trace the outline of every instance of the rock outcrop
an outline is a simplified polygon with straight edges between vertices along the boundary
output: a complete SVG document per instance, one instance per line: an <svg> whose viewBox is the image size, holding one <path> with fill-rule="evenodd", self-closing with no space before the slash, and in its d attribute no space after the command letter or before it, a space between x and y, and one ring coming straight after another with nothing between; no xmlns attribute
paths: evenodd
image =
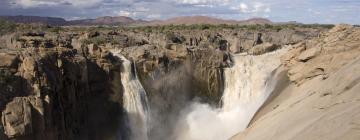
<svg viewBox="0 0 360 140"><path fill-rule="evenodd" d="M352 140L359 139L360 135L359 130L360 113L358 108L360 107L360 56L360 28L347 25L339 25L315 39L304 41L291 47L293 48L287 54L282 57L283 68L286 70L287 74L274 91L272 96L257 113L252 122L246 130L233 137L232 140L256 140L260 139L281 140L301 140L305 139L310 140L332 140L341 139Z"/></svg>
<svg viewBox="0 0 360 140"><path fill-rule="evenodd" d="M325 79L332 73L342 67L350 61L358 57L359 51L359 44L358 39L359 33L358 29L351 26L344 25L340 25L335 27L327 33L323 34L319 39L309 40L296 45L288 54L284 56L283 61L284 65L289 69L289 76L290 80L295 82L296 84L300 84L314 77L319 76L323 77Z"/></svg>

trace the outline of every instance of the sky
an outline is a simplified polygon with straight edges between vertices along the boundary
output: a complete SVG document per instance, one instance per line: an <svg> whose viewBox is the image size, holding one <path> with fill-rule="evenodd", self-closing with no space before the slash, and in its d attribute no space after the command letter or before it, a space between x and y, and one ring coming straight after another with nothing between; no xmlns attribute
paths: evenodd
<svg viewBox="0 0 360 140"><path fill-rule="evenodd" d="M257 17L266 18L276 22L295 21L305 23L330 23L335 24L339 23L360 24L360 0L0 0L0 15L27 15L42 16L61 17L70 20L88 18L93 18L101 16L128 16L137 19L153 20L154 19L166 19L179 16L193 16L198 15L215 17L225 19L229 19L242 20Z"/></svg>

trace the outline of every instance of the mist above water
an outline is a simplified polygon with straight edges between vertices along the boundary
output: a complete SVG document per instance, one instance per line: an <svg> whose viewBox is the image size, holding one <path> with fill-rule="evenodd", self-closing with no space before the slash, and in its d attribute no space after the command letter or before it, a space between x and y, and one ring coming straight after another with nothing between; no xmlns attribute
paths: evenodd
<svg viewBox="0 0 360 140"><path fill-rule="evenodd" d="M235 63L233 67L225 69L224 76L225 74L225 84L223 96L221 101L222 103L222 108L215 108L206 104L198 103L193 103L184 114L182 118L178 123L178 127L175 131L175 137L179 140L226 140L228 139L237 133L242 131L246 128L256 112L266 100L273 90L276 84L276 70L280 65L280 54L285 50L278 50L278 51L257 56L242 54L238 54L233 56Z"/></svg>
<svg viewBox="0 0 360 140"><path fill-rule="evenodd" d="M181 140L226 140L245 129L249 124L254 115L270 95L277 83L277 68L281 65L280 58L285 49L277 51L256 56L244 54L237 54L233 56L234 64L231 68L226 68L224 72L224 90L221 102L221 108L217 108L204 103L194 102L189 102L190 106L180 107L184 109L175 117L171 115L162 116L154 115L157 117L166 118L173 121L171 127L166 127L158 122L149 122L150 114L148 108L148 103L145 91L136 75L136 68L132 66L132 63L119 53L113 53L123 61L123 69L121 73L121 81L124 89L123 102L123 106L127 113L129 121L128 124L131 130L130 140L149 140L148 134L149 130L155 130L159 129L154 137ZM170 130L165 131L160 127L168 128L172 128L172 134ZM155 125L160 128L154 128Z"/></svg>

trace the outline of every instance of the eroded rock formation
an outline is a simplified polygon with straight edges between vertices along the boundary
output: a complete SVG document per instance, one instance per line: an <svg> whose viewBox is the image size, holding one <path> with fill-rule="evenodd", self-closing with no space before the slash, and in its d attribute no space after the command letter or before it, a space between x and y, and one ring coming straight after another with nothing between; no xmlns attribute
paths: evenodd
<svg viewBox="0 0 360 140"><path fill-rule="evenodd" d="M6 135L4 139L78 139L85 139L90 138L99 139L103 139L107 137L112 137L113 133L111 129L116 129L119 125L112 125L118 120L109 114L121 114L121 104L115 101L110 101L110 98L116 94L112 89L117 88L113 82L116 81L114 75L120 71L120 61L113 58L111 54L106 52L94 53L87 51L85 56L69 46L55 40L50 40L52 48L44 44L48 38L37 35L24 34L17 40L11 38L14 44L8 44L7 48L1 49L0 58L1 56L0 69L1 75L0 108L2 111L1 119L2 126L1 133Z"/></svg>
<svg viewBox="0 0 360 140"><path fill-rule="evenodd" d="M22 139L26 140L39 139L120 139L125 139L127 131L122 114L122 87L120 77L121 61L112 55L108 49L118 49L125 56L134 63L140 79L145 89L148 93L150 102L157 110L152 112L160 116L164 114L178 116L179 111L191 100L197 100L217 105L220 100L223 89L223 68L232 66L231 53L247 53L257 55L278 49L285 45L294 44L310 38L318 37L322 29L303 28L274 30L252 30L240 29L232 30L228 29L194 30L157 30L150 32L134 29L135 30L119 29L67 28L62 31L21 31L0 37L0 88L0 108L1 114L0 139ZM322 75L324 79L328 76L325 72L334 68L332 67L311 67L315 72L296 73L298 63L309 63L326 49L310 49L305 42L290 50L302 55L294 54L283 60L289 70L290 80L300 84L311 76ZM163 129L151 130L149 138L166 139L167 135L159 137L158 133L170 133L173 125L168 117L154 120L164 124ZM328 49L329 52L336 52L342 50ZM345 34L342 38L347 38ZM328 40L332 40L330 35Z"/></svg>

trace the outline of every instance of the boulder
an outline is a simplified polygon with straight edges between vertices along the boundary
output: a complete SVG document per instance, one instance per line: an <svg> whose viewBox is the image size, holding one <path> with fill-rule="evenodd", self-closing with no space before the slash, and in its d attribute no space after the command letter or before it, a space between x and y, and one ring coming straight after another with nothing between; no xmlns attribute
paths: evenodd
<svg viewBox="0 0 360 140"><path fill-rule="evenodd" d="M255 46L248 51L248 54L255 55L259 55L269 52L273 51L281 47L278 45L273 44L269 43L262 43L264 44L260 44Z"/></svg>

